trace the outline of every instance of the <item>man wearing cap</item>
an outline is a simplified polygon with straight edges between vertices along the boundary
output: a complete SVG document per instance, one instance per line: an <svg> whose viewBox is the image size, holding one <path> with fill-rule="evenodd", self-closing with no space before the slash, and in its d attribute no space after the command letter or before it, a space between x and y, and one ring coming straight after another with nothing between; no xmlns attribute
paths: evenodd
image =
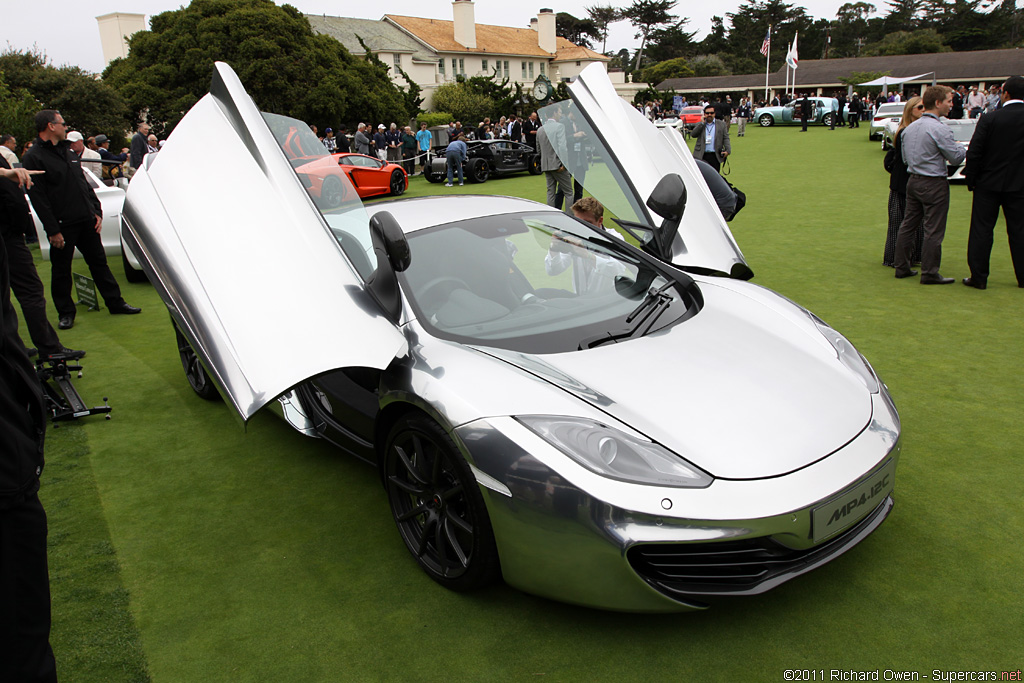
<svg viewBox="0 0 1024 683"><path fill-rule="evenodd" d="M26 169L46 171L39 175L29 192L32 203L51 243L51 295L59 317L58 328L71 329L77 311L71 295L72 282L71 271L75 247L83 254L91 275L111 314L138 314L142 309L128 305L122 298L120 288L108 266L100 236L102 225L102 206L81 170L79 158L70 149L66 137L66 124L59 111L43 110L34 116L38 135L32 148L25 155L23 164Z"/></svg>
<svg viewBox="0 0 1024 683"><path fill-rule="evenodd" d="M323 140L324 146L329 154L334 154L337 150L337 142L332 128L328 127L325 131L325 136Z"/></svg>
<svg viewBox="0 0 1024 683"><path fill-rule="evenodd" d="M99 153L86 147L82 134L77 131L72 131L68 133L67 138L71 150L81 158L81 166L95 174L99 178L102 174L102 166Z"/></svg>
<svg viewBox="0 0 1024 683"><path fill-rule="evenodd" d="M149 123L144 122L139 124L137 131L133 136L130 145L130 165L132 169L140 168L144 157L147 152L147 140L150 129Z"/></svg>
<svg viewBox="0 0 1024 683"><path fill-rule="evenodd" d="M373 136L374 149L377 157L382 161L387 161L387 138L385 134L386 128L384 124L379 124L377 131Z"/></svg>

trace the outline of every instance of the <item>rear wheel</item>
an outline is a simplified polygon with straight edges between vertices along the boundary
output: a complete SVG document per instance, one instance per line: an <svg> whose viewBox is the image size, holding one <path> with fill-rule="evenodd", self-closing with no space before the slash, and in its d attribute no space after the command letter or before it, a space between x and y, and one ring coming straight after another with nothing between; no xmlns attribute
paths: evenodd
<svg viewBox="0 0 1024 683"><path fill-rule="evenodd" d="M531 175L538 175L542 172L541 169L541 162L540 155L532 155L529 160L528 170Z"/></svg>
<svg viewBox="0 0 1024 683"><path fill-rule="evenodd" d="M212 380L203 366L199 358L175 324L175 331L180 359L187 379L194 392L203 399L212 401L219 398L219 394Z"/></svg>
<svg viewBox="0 0 1024 683"><path fill-rule="evenodd" d="M770 127L774 125L774 118L769 114L764 114L759 117L758 122L760 126L765 127Z"/></svg>
<svg viewBox="0 0 1024 683"><path fill-rule="evenodd" d="M475 159L470 161L467 175L470 182L475 183L482 183L486 182L490 174L490 170L487 162L483 159Z"/></svg>
<svg viewBox="0 0 1024 683"><path fill-rule="evenodd" d="M122 261L126 280L131 283L140 283L147 282L147 278L144 271L135 269L128 260L124 250L124 246L122 242Z"/></svg>
<svg viewBox="0 0 1024 683"><path fill-rule="evenodd" d="M405 173L397 169L392 172L390 182L390 195L397 196L403 194L406 189L406 178Z"/></svg>
<svg viewBox="0 0 1024 683"><path fill-rule="evenodd" d="M321 189L321 203L325 208L332 209L338 207L342 202L344 198L344 190L341 181L335 176L330 176L324 180Z"/></svg>
<svg viewBox="0 0 1024 683"><path fill-rule="evenodd" d="M825 114L822 119L822 124L825 126L830 126L832 122L832 114Z"/></svg>
<svg viewBox="0 0 1024 683"><path fill-rule="evenodd" d="M441 181L442 177L440 173L435 172L433 164L428 164L424 171L424 176L428 182L433 183L437 183Z"/></svg>
<svg viewBox="0 0 1024 683"><path fill-rule="evenodd" d="M390 431L384 457L384 480L392 513L403 541L422 568L433 580L452 590L470 590L493 582L501 573L494 537L480 490L470 469L450 437L440 425L423 415L411 414L400 419Z"/></svg>

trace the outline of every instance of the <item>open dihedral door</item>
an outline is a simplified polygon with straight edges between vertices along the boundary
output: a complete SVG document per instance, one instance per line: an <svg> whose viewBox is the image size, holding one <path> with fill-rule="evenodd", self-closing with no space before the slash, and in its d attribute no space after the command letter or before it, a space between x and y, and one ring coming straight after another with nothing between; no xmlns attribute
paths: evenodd
<svg viewBox="0 0 1024 683"><path fill-rule="evenodd" d="M747 280L753 275L704 181L680 133L668 127L659 130L617 94L603 66L595 64L586 68L569 87L571 102L550 105L539 112L545 120L557 107L563 116L571 116L579 137L568 141L569 151L565 166L585 188L619 218L657 227L663 222L645 204L662 178L669 174L678 174L687 188L687 201L679 230L672 244L671 262L679 267L700 272L723 274Z"/></svg>
<svg viewBox="0 0 1024 683"><path fill-rule="evenodd" d="M123 214L123 235L159 292L171 315L231 404L245 420L270 401L312 376L343 366L385 368L406 345L396 325L384 317L314 203L264 119L229 66L216 63L210 92L186 114L156 158L136 174L129 188ZM369 220L358 201L343 206L348 224L366 226ZM202 162L214 163L215 173L203 176L195 171Z"/></svg>

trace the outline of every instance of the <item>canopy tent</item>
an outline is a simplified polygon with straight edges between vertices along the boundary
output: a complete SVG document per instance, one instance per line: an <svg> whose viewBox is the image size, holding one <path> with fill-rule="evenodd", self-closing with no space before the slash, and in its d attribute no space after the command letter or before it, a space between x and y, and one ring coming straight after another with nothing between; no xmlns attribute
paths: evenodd
<svg viewBox="0 0 1024 683"><path fill-rule="evenodd" d="M908 77L899 77L885 76L866 82L857 84L865 86L883 86L883 93L887 93L888 85L897 85L912 81L920 80L927 76L932 75L932 84L935 85L935 77L934 72L928 72Z"/></svg>

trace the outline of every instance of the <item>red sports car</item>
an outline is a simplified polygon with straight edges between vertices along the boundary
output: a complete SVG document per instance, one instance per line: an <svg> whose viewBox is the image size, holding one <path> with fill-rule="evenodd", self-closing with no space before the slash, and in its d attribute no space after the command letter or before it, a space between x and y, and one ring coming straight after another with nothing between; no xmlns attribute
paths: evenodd
<svg viewBox="0 0 1024 683"><path fill-rule="evenodd" d="M687 106L682 109L680 113L680 118L682 121L685 128L690 129L703 120L703 107L697 106Z"/></svg>
<svg viewBox="0 0 1024 683"><path fill-rule="evenodd" d="M291 164L311 196L321 209L334 209L349 199L353 186L360 199L383 194L400 195L408 188L408 179L404 169L398 165L384 162L372 157L351 153L328 154L319 141L305 126L294 125L274 131ZM350 183L345 183L341 176L348 176Z"/></svg>

